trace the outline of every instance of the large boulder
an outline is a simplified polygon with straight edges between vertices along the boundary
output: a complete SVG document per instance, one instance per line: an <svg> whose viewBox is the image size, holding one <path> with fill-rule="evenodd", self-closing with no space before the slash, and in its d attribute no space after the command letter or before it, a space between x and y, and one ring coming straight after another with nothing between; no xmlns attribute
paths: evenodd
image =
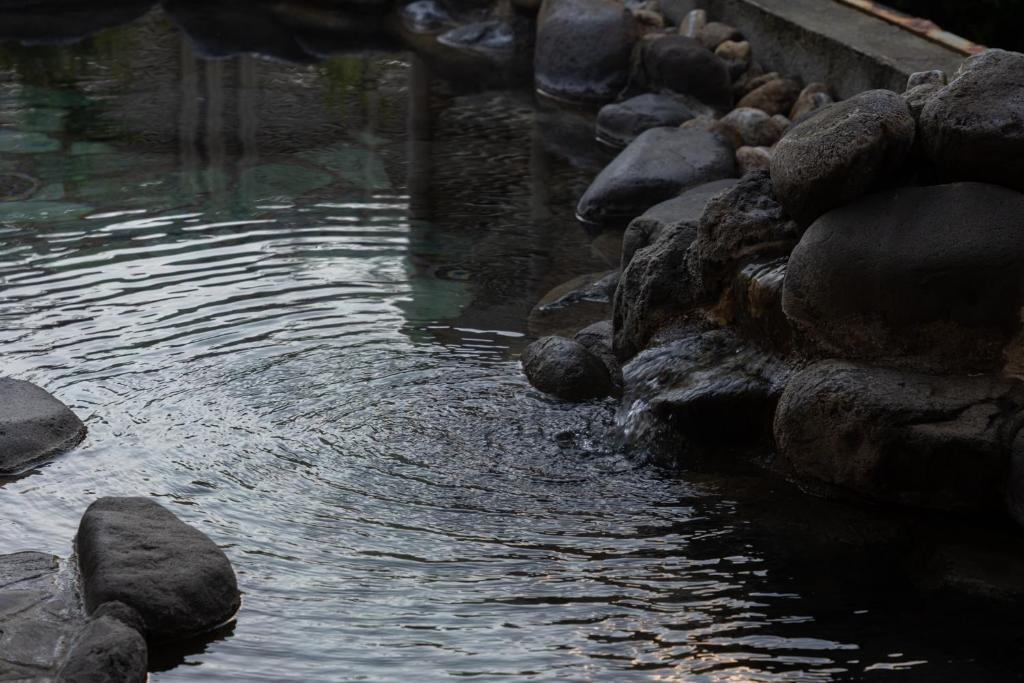
<svg viewBox="0 0 1024 683"><path fill-rule="evenodd" d="M579 401L609 396L614 393L615 387L609 370L601 359L577 341L555 336L550 336L538 340L527 347L522 356L521 361L525 373L532 386L544 392L566 400Z"/></svg>
<svg viewBox="0 0 1024 683"><path fill-rule="evenodd" d="M1003 513L1011 444L1024 419L1024 385L1020 381L980 376L939 376L860 366L830 360L811 367L795 376L782 395L774 425L781 470L811 492L826 495L861 497L877 501L951 511Z"/></svg>
<svg viewBox="0 0 1024 683"><path fill-rule="evenodd" d="M86 434L86 427L70 409L46 391L28 382L0 377L0 475L15 474L44 459L73 448L83 440Z"/></svg>
<svg viewBox="0 0 1024 683"><path fill-rule="evenodd" d="M655 128L642 133L599 174L580 200L576 211L581 220L592 223L624 225L654 205L679 195L682 191L712 181L736 176L734 153L730 145L721 137L711 132L695 129Z"/></svg>
<svg viewBox="0 0 1024 683"><path fill-rule="evenodd" d="M632 14L621 3L614 0L545 0L539 13L535 54L535 84L542 93L558 98L577 101L600 102L612 100L625 86L628 80L632 50L640 30Z"/></svg>
<svg viewBox="0 0 1024 683"><path fill-rule="evenodd" d="M827 211L846 204L879 185L892 182L902 169L914 144L916 125L907 103L895 92L875 90L862 93L842 102L827 106L811 118L790 129L775 148L771 162L771 174L778 197L789 214L806 225Z"/></svg>
<svg viewBox="0 0 1024 683"><path fill-rule="evenodd" d="M696 39L680 35L654 37L642 41L638 46L631 80L634 84L655 91L666 89L678 93L689 95L719 110L728 110L733 104L732 81L727 63L705 47Z"/></svg>
<svg viewBox="0 0 1024 683"><path fill-rule="evenodd" d="M950 83L927 100L921 113L920 130L924 150L943 175L950 179L978 180L1002 184L1024 191L1024 63L1024 54L999 50L989 50L965 61L957 75Z"/></svg>
<svg viewBox="0 0 1024 683"><path fill-rule="evenodd" d="M621 266L625 268L631 261L636 251L653 243L668 226L699 221L711 199L722 192L735 186L739 181L733 177L696 186L674 198L653 206L630 223L623 237Z"/></svg>
<svg viewBox="0 0 1024 683"><path fill-rule="evenodd" d="M1001 350L1020 328L1024 289L1024 194L998 186L976 183L962 183L940 186L902 188L872 195L821 217L806 231L791 257L782 300L786 314L805 337L838 356L868 358L911 356L944 367L991 369L1002 363Z"/></svg>
<svg viewBox="0 0 1024 683"><path fill-rule="evenodd" d="M599 112L596 123L596 135L599 140L613 146L624 147L634 140L640 133L652 128L677 126L695 117L694 113L683 98L667 93L645 93L622 102L605 105Z"/></svg>
<svg viewBox="0 0 1024 683"><path fill-rule="evenodd" d="M147 638L160 640L190 637L207 631L230 620L238 609L240 597L234 572L222 550L205 534L183 522L167 509L147 498L102 498L89 506L80 523L76 543L86 606L91 611L106 602L119 601L135 609L143 619Z"/></svg>

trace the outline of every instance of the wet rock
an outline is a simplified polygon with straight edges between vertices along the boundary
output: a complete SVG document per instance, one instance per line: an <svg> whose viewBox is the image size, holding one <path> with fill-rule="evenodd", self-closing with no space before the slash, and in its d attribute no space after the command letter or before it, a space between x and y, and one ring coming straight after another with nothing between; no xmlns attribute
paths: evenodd
<svg viewBox="0 0 1024 683"><path fill-rule="evenodd" d="M705 24L698 32L697 37L700 43L706 48L713 51L726 41L730 41L739 42L744 40L743 34L739 30L732 26L719 22L712 21Z"/></svg>
<svg viewBox="0 0 1024 683"><path fill-rule="evenodd" d="M541 92L557 98L591 102L610 101L623 89L629 77L630 59L639 28L632 14L620 3L610 0L545 0L539 13L534 66L536 86Z"/></svg>
<svg viewBox="0 0 1024 683"><path fill-rule="evenodd" d="M744 176L756 171L769 171L771 160L771 148L763 146L752 147L750 146L745 146L738 149L736 153L736 159L740 174Z"/></svg>
<svg viewBox="0 0 1024 683"><path fill-rule="evenodd" d="M701 9L691 9L679 23L679 34L691 38L697 38L702 29L707 25L707 14L705 10Z"/></svg>
<svg viewBox="0 0 1024 683"><path fill-rule="evenodd" d="M822 83L811 83L801 91L796 101L790 110L788 116L790 120L795 122L813 112L835 102L830 93L828 86Z"/></svg>
<svg viewBox="0 0 1024 683"><path fill-rule="evenodd" d="M777 195L789 214L807 225L824 212L849 202L882 183L893 181L907 161L914 142L916 125L906 102L897 94L883 90L866 92L826 108L809 120L790 129L774 150L771 171Z"/></svg>
<svg viewBox="0 0 1024 683"><path fill-rule="evenodd" d="M91 620L77 637L67 657L56 678L59 683L144 683L148 677L147 668L148 654L146 642L139 632L122 622L110 616L102 616Z"/></svg>
<svg viewBox="0 0 1024 683"><path fill-rule="evenodd" d="M620 274L617 270L578 276L554 288L545 295L532 310L529 317L529 331L537 337L553 335L570 336L583 327L609 316L611 300L619 281Z"/></svg>
<svg viewBox="0 0 1024 683"><path fill-rule="evenodd" d="M786 351L792 347L792 329L784 313L782 303L784 282L787 271L787 257L772 259L760 259L746 265L738 272L730 290L732 309L730 322L735 324L752 338L766 341L775 349Z"/></svg>
<svg viewBox="0 0 1024 683"><path fill-rule="evenodd" d="M926 101L920 114L920 135L923 149L944 177L951 179L988 181L1024 191L1024 78L1024 54L997 50L989 50L965 61L952 81Z"/></svg>
<svg viewBox="0 0 1024 683"><path fill-rule="evenodd" d="M745 41L737 41L727 40L720 44L715 50L715 54L726 63L731 77L734 81L739 78L750 69L752 57L752 50L749 42Z"/></svg>
<svg viewBox="0 0 1024 683"><path fill-rule="evenodd" d="M521 360L524 371L531 385L543 392L571 401L580 401L611 396L615 390L609 371L602 360L579 342L559 337L552 336L540 339L530 345L524 352Z"/></svg>
<svg viewBox="0 0 1024 683"><path fill-rule="evenodd" d="M788 120L783 117L774 117L759 109L747 108L736 108L721 119L721 123L735 130L744 146L760 146L769 147L775 144L783 136L788 126Z"/></svg>
<svg viewBox="0 0 1024 683"><path fill-rule="evenodd" d="M574 340L601 360L607 369L613 385L613 395L617 396L621 395L623 379L621 365L614 353L613 342L614 337L613 324L611 320L605 320L593 324L581 330L574 336Z"/></svg>
<svg viewBox="0 0 1024 683"><path fill-rule="evenodd" d="M222 550L205 534L181 521L167 509L146 498L102 498L90 505L80 523L76 544L87 609L92 610L107 602L120 601L137 610L145 623L146 636L151 639L172 639L190 637L207 631L231 619L238 607L240 598L233 569Z"/></svg>
<svg viewBox="0 0 1024 683"><path fill-rule="evenodd" d="M642 133L600 173L582 197L577 208L577 214L583 220L591 223L624 225L654 205L678 195L685 190L710 181L731 177L736 174L734 153L730 145L717 135L705 131L673 128L654 128Z"/></svg>
<svg viewBox="0 0 1024 683"><path fill-rule="evenodd" d="M86 426L64 404L44 390L28 382L0 377L0 475L18 473L44 459L71 449L82 441L86 434Z"/></svg>
<svg viewBox="0 0 1024 683"><path fill-rule="evenodd" d="M651 128L678 126L694 117L694 113L683 98L669 93L662 94L646 93L622 102L607 105L600 110L596 124L597 138L603 142L616 146L624 147L634 140L639 134Z"/></svg>
<svg viewBox="0 0 1024 683"><path fill-rule="evenodd" d="M709 203L699 222L699 228L688 259L695 279L699 281L706 297L717 297L741 267L754 260L784 256L790 252L799 237L799 227L786 214L774 195L771 178L766 171L757 171L744 176L733 188L714 197Z"/></svg>
<svg viewBox="0 0 1024 683"><path fill-rule="evenodd" d="M632 84L653 91L667 90L692 96L716 109L725 110L731 107L733 102L732 81L727 64L695 39L680 35L675 35L642 41L636 53L632 76Z"/></svg>
<svg viewBox="0 0 1024 683"><path fill-rule="evenodd" d="M876 501L943 510L1002 514L1010 445L1021 425L1024 408L1024 383L992 377L955 377L910 373L830 361L812 366L794 377L782 396L774 425L781 470L812 492L824 495L864 497Z"/></svg>
<svg viewBox="0 0 1024 683"><path fill-rule="evenodd" d="M516 47L516 37L515 32L511 24L498 18L466 24L452 29L438 36L438 43L451 48L485 54L499 59L511 57L515 53Z"/></svg>
<svg viewBox="0 0 1024 683"><path fill-rule="evenodd" d="M800 84L788 79L778 78L766 82L747 93L738 103L737 107L747 107L759 109L771 115L781 114L788 115L796 102L801 92Z"/></svg>
<svg viewBox="0 0 1024 683"><path fill-rule="evenodd" d="M1024 299L1024 233L1020 217L1024 215L1024 194L999 186L976 183L961 183L941 186L901 188L868 196L848 206L824 215L807 230L791 257L784 292L784 312L807 339L837 356L867 358L907 357L905 361L950 368L992 369L1002 364L1002 350L1020 328L1020 312Z"/></svg>
<svg viewBox="0 0 1024 683"><path fill-rule="evenodd" d="M686 191L677 197L661 203L649 209L642 215L630 222L622 241L622 267L625 268L631 261L636 251L653 243L668 226L699 221L710 199L718 194L735 186L738 180L729 178L700 185Z"/></svg>

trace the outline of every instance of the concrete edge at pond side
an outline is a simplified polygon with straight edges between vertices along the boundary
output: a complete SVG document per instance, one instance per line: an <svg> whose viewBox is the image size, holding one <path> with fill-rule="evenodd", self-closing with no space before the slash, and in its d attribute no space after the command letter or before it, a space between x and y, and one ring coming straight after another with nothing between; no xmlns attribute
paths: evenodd
<svg viewBox="0 0 1024 683"><path fill-rule="evenodd" d="M841 99L845 99L865 90L881 88L902 92L911 73L940 69L952 74L967 56L879 18L833 0L662 0L664 11L673 18L695 8L706 9L715 19L737 27L756 47L756 56L767 70L799 77L806 83L827 82Z"/></svg>

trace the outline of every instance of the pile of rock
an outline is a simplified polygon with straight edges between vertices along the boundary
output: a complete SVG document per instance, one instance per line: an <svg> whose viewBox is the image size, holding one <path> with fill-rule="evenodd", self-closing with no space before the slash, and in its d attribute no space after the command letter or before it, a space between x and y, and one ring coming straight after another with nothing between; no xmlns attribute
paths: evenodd
<svg viewBox="0 0 1024 683"><path fill-rule="evenodd" d="M610 348L623 368L624 407L633 415L641 406L680 428L687 440L725 428L776 447L772 467L814 493L979 515L1011 515L1024 524L1024 334L1024 80L1024 55L992 49L967 60L949 82L941 71L913 75L906 92L872 91L801 114L775 147L768 167L729 181L725 154L707 162L723 137L695 139L695 130L659 128L640 134L617 161L657 170L658 183L625 182L621 167L602 174L581 201L581 213L606 221L635 217L625 234L621 277L614 301ZM673 134L685 140L680 154L667 153ZM736 110L725 118L741 119L752 115ZM765 119L775 115L763 101Z"/></svg>

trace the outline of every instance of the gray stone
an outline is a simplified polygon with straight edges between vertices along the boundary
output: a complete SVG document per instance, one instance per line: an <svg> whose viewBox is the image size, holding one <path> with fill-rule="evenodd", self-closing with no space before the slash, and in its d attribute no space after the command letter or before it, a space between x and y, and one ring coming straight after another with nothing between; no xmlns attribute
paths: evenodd
<svg viewBox="0 0 1024 683"><path fill-rule="evenodd" d="M578 342L560 337L551 336L540 339L528 346L521 359L525 374L532 385L541 391L569 401L580 401L611 396L614 391L614 384L607 368L600 358Z"/></svg>
<svg viewBox="0 0 1024 683"><path fill-rule="evenodd" d="M652 128L678 126L694 117L694 113L683 98L669 93L659 94L647 93L629 99L623 102L606 105L599 112L596 123L597 139L613 146L625 147L641 133Z"/></svg>
<svg viewBox="0 0 1024 683"><path fill-rule="evenodd" d="M772 116L759 109L741 107L733 110L721 119L721 123L734 129L742 141L744 146L761 147L770 147L780 140L787 128L789 122L785 118Z"/></svg>
<svg viewBox="0 0 1024 683"><path fill-rule="evenodd" d="M140 633L124 623L110 616L104 616L90 620L73 644L56 678L59 683L143 683L148 679L147 669L148 653L146 642Z"/></svg>
<svg viewBox="0 0 1024 683"><path fill-rule="evenodd" d="M670 128L655 128L644 132L616 157L597 177L580 200L576 211L580 219L591 223L624 225L654 205L678 195L685 190L707 182L735 176L736 172L734 154L731 146L716 134L698 130Z"/></svg>
<svg viewBox="0 0 1024 683"><path fill-rule="evenodd" d="M1024 383L992 377L940 376L861 366L830 360L811 367L794 377L781 398L775 422L780 470L812 492L825 495L861 497L881 502L943 510L1003 514L1011 443L1021 425L1024 408Z"/></svg>
<svg viewBox="0 0 1024 683"><path fill-rule="evenodd" d="M997 50L989 50L966 60L954 80L927 100L921 112L920 129L922 147L943 176L949 179L993 182L1024 191L1024 54Z"/></svg>
<svg viewBox="0 0 1024 683"><path fill-rule="evenodd" d="M721 59L694 39L679 34L641 41L637 50L632 75L632 84L654 91L667 90L692 96L716 109L725 110L731 107L733 102L732 81L727 64Z"/></svg>
<svg viewBox="0 0 1024 683"><path fill-rule="evenodd" d="M784 294L785 313L806 338L833 355L862 358L911 357L940 367L993 369L1003 364L1002 350L1021 327L1020 312L1024 299L1024 194L999 186L976 183L962 183L942 186L902 188L873 195L822 217L808 229L791 256Z"/></svg>
<svg viewBox="0 0 1024 683"><path fill-rule="evenodd" d="M539 13L534 63L536 87L543 93L561 99L592 102L600 102L612 100L625 86L629 77L630 59L639 28L632 14L620 3L613 0L545 0Z"/></svg>
<svg viewBox="0 0 1024 683"><path fill-rule="evenodd" d="M44 390L28 382L0 377L0 475L18 473L47 458L68 450L79 444L85 437L86 427L65 405Z"/></svg>
<svg viewBox="0 0 1024 683"><path fill-rule="evenodd" d="M777 195L789 214L804 224L808 224L827 211L847 203L883 183L891 183L901 171L913 147L916 125L906 102L897 93L876 89L827 107L810 119L790 129L774 149L771 172Z"/></svg>
<svg viewBox="0 0 1024 683"><path fill-rule="evenodd" d="M614 333L612 320L603 320L595 323L581 330L574 336L574 340L601 360L607 369L613 385L613 395L620 396L622 389L622 368L614 352Z"/></svg>
<svg viewBox="0 0 1024 683"><path fill-rule="evenodd" d="M239 606L240 598L233 569L222 550L206 535L183 522L168 510L155 502L144 498L102 498L89 506L80 523L76 544L86 604L90 612L106 602L120 601L138 611L145 623L147 637L159 639L184 638L205 632L230 620Z"/></svg>
<svg viewBox="0 0 1024 683"><path fill-rule="evenodd" d="M622 250L622 267L626 268L636 251L655 242L666 227L681 223L698 222L710 199L718 194L735 186L738 180L730 178L711 182L691 188L677 197L661 203L651 208L630 223L623 237Z"/></svg>
<svg viewBox="0 0 1024 683"><path fill-rule="evenodd" d="M737 106L759 109L771 115L781 114L788 115L796 102L801 92L801 88L799 84L789 79L778 78L766 82L747 93L739 102Z"/></svg>

